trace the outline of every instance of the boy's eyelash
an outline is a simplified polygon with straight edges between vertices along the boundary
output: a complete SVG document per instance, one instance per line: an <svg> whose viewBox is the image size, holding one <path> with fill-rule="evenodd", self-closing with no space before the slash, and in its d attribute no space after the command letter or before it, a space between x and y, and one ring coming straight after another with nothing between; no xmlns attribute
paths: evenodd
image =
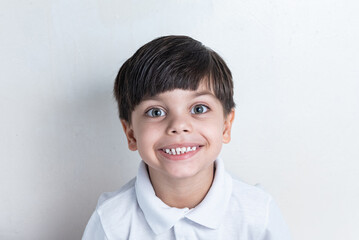
<svg viewBox="0 0 359 240"><path fill-rule="evenodd" d="M199 105L201 105L207 107L205 108L212 109L206 104L197 104L194 106Z"/></svg>
<svg viewBox="0 0 359 240"><path fill-rule="evenodd" d="M206 104L202 103L198 103L193 105L194 106L201 105L206 107L206 108L210 109L210 107Z"/></svg>

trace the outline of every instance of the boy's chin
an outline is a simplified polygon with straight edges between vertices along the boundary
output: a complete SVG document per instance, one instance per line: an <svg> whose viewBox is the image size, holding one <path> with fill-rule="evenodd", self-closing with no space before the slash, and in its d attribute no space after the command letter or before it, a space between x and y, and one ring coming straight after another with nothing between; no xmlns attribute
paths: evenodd
<svg viewBox="0 0 359 240"><path fill-rule="evenodd" d="M151 177L158 178L163 178L174 181L180 181L193 180L198 177L201 178L205 178L209 176L212 176L213 172L213 164L208 165L210 166L197 167L193 166L181 166L183 167L177 166L168 167L165 169L157 169L149 167L149 169Z"/></svg>

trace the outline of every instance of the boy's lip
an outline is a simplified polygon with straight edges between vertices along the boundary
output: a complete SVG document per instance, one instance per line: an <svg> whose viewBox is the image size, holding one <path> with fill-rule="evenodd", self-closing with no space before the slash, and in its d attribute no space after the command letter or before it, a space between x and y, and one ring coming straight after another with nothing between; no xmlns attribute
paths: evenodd
<svg viewBox="0 0 359 240"><path fill-rule="evenodd" d="M168 159L173 161L184 160L188 159L195 155L204 145L196 143L183 143L179 144L173 144L167 145L158 149L159 154ZM178 154L170 154L165 150L167 149L172 152L175 150L179 149L183 149L182 148L189 148L193 149L184 153Z"/></svg>

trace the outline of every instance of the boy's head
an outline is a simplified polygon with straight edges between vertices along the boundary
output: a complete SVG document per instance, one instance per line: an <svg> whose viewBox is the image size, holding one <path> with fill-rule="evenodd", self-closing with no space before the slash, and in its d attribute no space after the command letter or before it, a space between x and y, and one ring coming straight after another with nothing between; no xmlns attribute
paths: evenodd
<svg viewBox="0 0 359 240"><path fill-rule="evenodd" d="M186 36L165 36L153 40L143 46L130 58L123 64L116 78L114 88L114 94L118 104L120 118L131 124L131 114L139 103L144 99L168 91L176 89L191 90L196 90L202 82L211 90L221 103L225 116L231 112L235 105L233 98L233 85L231 72L222 58L214 51L206 47L200 42Z"/></svg>
<svg viewBox="0 0 359 240"><path fill-rule="evenodd" d="M116 79L114 91L119 107L120 117L128 142L129 149L133 151L138 150L143 161L147 164L152 183L161 185L164 181L171 180L188 179L192 177L198 178L194 182L206 179L211 183L213 175L213 163L220 153L222 144L230 142L231 128L234 117L233 84L230 71L220 56L194 39L184 36L169 36L156 39L143 46L129 59L122 66Z"/></svg>

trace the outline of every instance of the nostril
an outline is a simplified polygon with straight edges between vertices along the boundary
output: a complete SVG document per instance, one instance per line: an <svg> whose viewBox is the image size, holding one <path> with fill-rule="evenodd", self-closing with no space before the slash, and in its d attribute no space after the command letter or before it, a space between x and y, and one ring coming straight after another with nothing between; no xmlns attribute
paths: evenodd
<svg viewBox="0 0 359 240"><path fill-rule="evenodd" d="M178 134L185 133L187 134L191 132L192 130L190 124L186 123L180 123L176 122L178 123L172 123L167 130L168 133L171 134Z"/></svg>
<svg viewBox="0 0 359 240"><path fill-rule="evenodd" d="M186 133L191 132L187 129L184 129L179 131L177 130L173 130L169 131L173 134L176 134L182 132Z"/></svg>

